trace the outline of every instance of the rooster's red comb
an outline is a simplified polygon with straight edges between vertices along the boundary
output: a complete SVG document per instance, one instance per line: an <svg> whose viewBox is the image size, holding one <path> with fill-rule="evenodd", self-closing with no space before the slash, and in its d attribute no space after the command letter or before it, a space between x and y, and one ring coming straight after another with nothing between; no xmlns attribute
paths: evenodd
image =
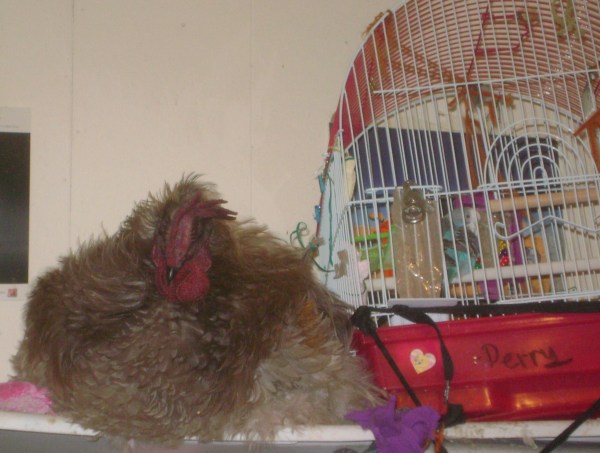
<svg viewBox="0 0 600 453"><path fill-rule="evenodd" d="M180 264L187 251L192 243L193 225L194 220L198 218L207 219L216 219L231 220L235 219L236 213L221 206L227 202L220 199L202 200L199 195L189 201L176 211L170 223L167 233L164 253L169 266L176 266Z"/></svg>
<svg viewBox="0 0 600 453"><path fill-rule="evenodd" d="M186 219L191 219L196 217L207 218L217 218L227 220L234 220L237 213L221 206L227 202L221 199L214 199L203 201L200 200L200 194L192 199L179 209L177 211L172 221L172 225L176 226Z"/></svg>

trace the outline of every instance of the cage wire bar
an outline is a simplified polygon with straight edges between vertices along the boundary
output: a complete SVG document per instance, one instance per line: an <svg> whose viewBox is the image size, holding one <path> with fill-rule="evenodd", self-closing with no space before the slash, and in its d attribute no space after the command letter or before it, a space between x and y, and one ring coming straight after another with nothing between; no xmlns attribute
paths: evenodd
<svg viewBox="0 0 600 453"><path fill-rule="evenodd" d="M473 304L597 299L600 293L600 248L599 165L600 89L600 2L579 0L515 1L412 1L403 2L395 11L386 11L369 26L362 45L351 65L333 121L325 166L321 176L322 194L318 212L319 262L325 284L354 306L364 304L384 306L396 299Z"/></svg>

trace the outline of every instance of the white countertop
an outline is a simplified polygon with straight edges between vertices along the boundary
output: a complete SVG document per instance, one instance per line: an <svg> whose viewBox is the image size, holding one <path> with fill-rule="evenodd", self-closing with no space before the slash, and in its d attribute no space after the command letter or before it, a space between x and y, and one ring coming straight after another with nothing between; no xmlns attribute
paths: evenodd
<svg viewBox="0 0 600 453"><path fill-rule="evenodd" d="M0 453L85 452L104 453L116 451L114 446L93 431L87 430L58 416L39 415L0 411ZM569 421L534 421L530 422L500 422L468 423L446 429L447 448L450 452L487 451L515 453L521 451L534 452L543 442L553 438L569 425ZM362 453L372 442L373 434L355 425L308 427L292 431L288 429L280 431L275 440L268 444L261 444L256 451L261 453L272 452L308 452L312 453L344 451ZM129 451L148 453L170 452L193 453L242 452L251 451L251 446L241 438L229 442L199 443L195 440L189 440L175 450L145 445L134 445ZM600 419L586 421L573 435L567 444L556 452L574 451L570 446L578 452L587 451L600 451Z"/></svg>

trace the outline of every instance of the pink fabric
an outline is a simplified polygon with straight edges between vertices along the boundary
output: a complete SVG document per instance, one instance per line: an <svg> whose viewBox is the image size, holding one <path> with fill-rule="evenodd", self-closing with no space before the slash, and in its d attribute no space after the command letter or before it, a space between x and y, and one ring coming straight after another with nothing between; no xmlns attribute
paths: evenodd
<svg viewBox="0 0 600 453"><path fill-rule="evenodd" d="M20 381L12 381L4 383L0 383L0 411L9 411L38 414L47 414L52 413L52 403L45 389L41 389L28 382Z"/></svg>

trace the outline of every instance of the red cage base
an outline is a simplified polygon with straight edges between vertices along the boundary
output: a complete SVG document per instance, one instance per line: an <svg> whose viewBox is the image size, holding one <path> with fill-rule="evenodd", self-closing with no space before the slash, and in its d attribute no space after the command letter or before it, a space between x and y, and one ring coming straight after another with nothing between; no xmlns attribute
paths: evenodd
<svg viewBox="0 0 600 453"><path fill-rule="evenodd" d="M467 419L474 421L497 421L571 419L584 412L600 395L600 344L597 337L600 333L600 314L563 314L559 315L514 315L501 317L461 320L437 323L454 363L454 377L451 384L450 403L462 404ZM442 414L445 410L443 398L445 382L438 338L432 327L421 325L379 328L378 333L409 383L423 404L432 406ZM366 359L374 375L377 385L397 395L399 407L413 407L411 400L372 339L357 331L354 338L354 345L359 355Z"/></svg>

